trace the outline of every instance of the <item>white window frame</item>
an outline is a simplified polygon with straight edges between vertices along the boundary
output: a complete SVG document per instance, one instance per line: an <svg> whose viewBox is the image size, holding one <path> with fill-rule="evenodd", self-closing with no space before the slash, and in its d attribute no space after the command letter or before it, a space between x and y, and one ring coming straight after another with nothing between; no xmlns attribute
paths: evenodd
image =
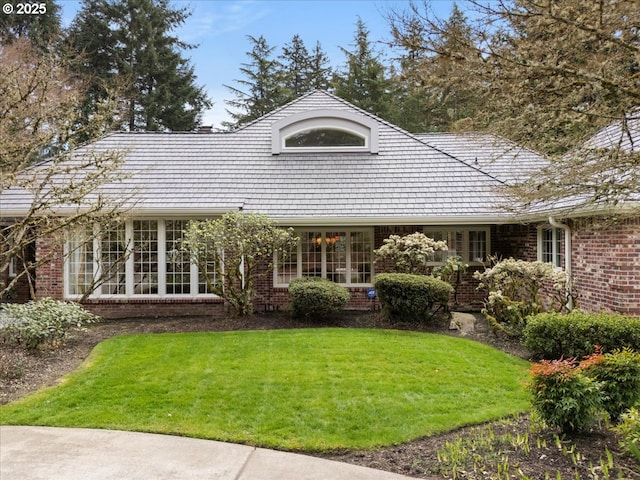
<svg viewBox="0 0 640 480"><path fill-rule="evenodd" d="M315 278L327 278L327 259L326 236L328 232L344 232L346 237L345 272L345 276L346 282L336 284L347 287L369 287L373 285L374 269L374 228L354 228L332 227L319 227L313 228L296 229L295 233L299 236L305 233L321 233L323 241L321 243L321 266L322 272L320 276ZM352 283L352 262L351 235L354 233L368 233L371 244L371 260L370 262L371 282L365 283ZM278 281L278 274L279 262L277 254L274 257L273 284L275 288L288 288L289 283L282 283ZM297 243L297 274L296 278L303 278L302 265L302 237Z"/></svg>
<svg viewBox="0 0 640 480"><path fill-rule="evenodd" d="M562 270L564 263L564 254L562 250L564 239L564 231L560 228L554 227L550 225L540 225L537 229L537 260L540 262L550 263L558 270ZM545 247L547 244L545 237L546 232L551 232L552 238L551 242L552 252L545 252ZM544 259L546 255L551 255L553 261L547 262Z"/></svg>
<svg viewBox="0 0 640 480"><path fill-rule="evenodd" d="M320 109L298 113L279 120L272 125L272 154L277 155L288 152L295 153L336 152L363 152L377 154L379 149L378 134L378 122L369 117L348 111ZM318 130L327 129L341 130L355 135L364 138L364 146L328 146L306 147L287 147L285 141L290 136L305 130Z"/></svg>
<svg viewBox="0 0 640 480"><path fill-rule="evenodd" d="M432 226L424 227L423 232L426 236L433 238L433 233L450 233L461 232L463 236L462 241L462 252L456 252L456 255L460 256L464 262L471 266L479 266L485 264L486 258L480 260L470 259L470 232L485 232L486 256L490 255L491 249L491 230L490 226L480 226ZM441 265L445 262L434 261L426 264L432 266ZM454 256L444 251L445 257Z"/></svg>
<svg viewBox="0 0 640 480"><path fill-rule="evenodd" d="M128 249L133 248L133 221L157 221L157 259L158 293L135 293L134 256L129 253L125 261L125 293L112 294L103 292L100 285L88 298L112 298L116 299L121 298L201 298L205 297L217 299L218 295L210 293L199 293L199 268L192 262L190 268L190 292L179 294L166 294L166 242L165 219L153 218L137 218L125 220L125 243ZM65 259L63 268L64 288L64 297L70 299L82 298L80 294L70 294L70 269L68 252L70 248L65 244ZM93 242L94 274L99 279L100 269L101 240L97 235Z"/></svg>
<svg viewBox="0 0 640 480"><path fill-rule="evenodd" d="M18 262L18 260L16 256L12 256L9 261L8 268L8 277L12 279L16 277L18 273L17 260Z"/></svg>

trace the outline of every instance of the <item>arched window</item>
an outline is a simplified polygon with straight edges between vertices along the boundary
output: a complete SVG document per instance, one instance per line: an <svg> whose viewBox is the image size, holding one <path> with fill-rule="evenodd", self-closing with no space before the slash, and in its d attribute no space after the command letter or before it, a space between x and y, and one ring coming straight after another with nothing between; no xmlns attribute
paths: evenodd
<svg viewBox="0 0 640 480"><path fill-rule="evenodd" d="M354 112L338 110L314 110L295 114L275 122L272 127L272 154L278 154L292 152L361 152L378 153L378 123L371 118Z"/></svg>
<svg viewBox="0 0 640 480"><path fill-rule="evenodd" d="M310 128L292 134L285 138L284 145L287 148L324 147L364 147L366 142L365 137L349 131L335 128Z"/></svg>

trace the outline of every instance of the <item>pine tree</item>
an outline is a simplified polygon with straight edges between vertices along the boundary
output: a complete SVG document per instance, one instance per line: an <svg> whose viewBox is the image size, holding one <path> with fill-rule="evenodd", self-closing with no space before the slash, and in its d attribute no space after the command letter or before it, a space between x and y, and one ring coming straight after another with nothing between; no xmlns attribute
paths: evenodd
<svg viewBox="0 0 640 480"><path fill-rule="evenodd" d="M390 82L386 77L386 72L379 55L372 48L369 38L369 32L362 20L358 19L356 27L354 50L350 51L341 47L341 49L347 58L346 68L344 72L336 74L333 81L336 95L373 114L386 118L389 112L391 99L389 93Z"/></svg>
<svg viewBox="0 0 640 480"><path fill-rule="evenodd" d="M86 118L91 117L94 104L105 97L109 89L119 91L124 106L119 127L131 130L191 130L198 125L202 111L211 105L202 87L197 86L194 71L188 60L182 57L181 50L193 48L170 34L190 16L186 9L172 9L167 0L84 0L82 8L75 19L70 30L70 45L79 54L78 71L93 75L94 80L84 108Z"/></svg>
<svg viewBox="0 0 640 480"><path fill-rule="evenodd" d="M19 38L28 38L32 44L41 49L48 48L59 41L62 34L60 11L60 6L53 0L21 0L19 5L15 2L5 3L13 8L13 13L4 13L0 15L0 44L9 44ZM17 12L20 7L21 11Z"/></svg>
<svg viewBox="0 0 640 480"><path fill-rule="evenodd" d="M311 61L309 53L300 36L296 34L289 43L283 47L282 53L279 57L282 68L281 72L282 76L283 86L288 100L292 100L306 93L309 89L309 82L311 66Z"/></svg>
<svg viewBox="0 0 640 480"><path fill-rule="evenodd" d="M283 87L286 93L285 98L286 102L293 100L310 91L316 89L327 89L330 83L331 70L328 66L329 61L322 49L318 41L312 53L309 52L299 35L295 35L290 42L283 47L283 51L279 58L280 60Z"/></svg>
<svg viewBox="0 0 640 480"><path fill-rule="evenodd" d="M223 125L228 128L233 129L250 122L272 111L286 102L287 97L282 76L282 65L272 56L276 47L269 46L264 36L257 37L247 36L252 45L252 49L246 53L250 62L241 64L240 72L244 75L245 79L235 79L236 83L240 84L240 88L224 85L235 95L236 99L224 101L237 111L227 110L234 122L224 122Z"/></svg>
<svg viewBox="0 0 640 480"><path fill-rule="evenodd" d="M405 18L403 28L394 28L396 41L407 52L400 60L401 71L399 77L400 84L404 87L404 98L409 108L422 109L423 131L450 131L462 129L473 122L476 117L476 112L482 107L484 88L479 80L465 71L465 56L470 45L476 45L473 32L463 12L454 4L448 20L441 22L435 19L414 17ZM408 129L413 130L413 124Z"/></svg>
<svg viewBox="0 0 640 480"><path fill-rule="evenodd" d="M310 90L321 89L328 90L330 86L332 74L332 70L329 64L329 59L326 53L323 51L319 42L317 42L312 52L310 60L309 83Z"/></svg>

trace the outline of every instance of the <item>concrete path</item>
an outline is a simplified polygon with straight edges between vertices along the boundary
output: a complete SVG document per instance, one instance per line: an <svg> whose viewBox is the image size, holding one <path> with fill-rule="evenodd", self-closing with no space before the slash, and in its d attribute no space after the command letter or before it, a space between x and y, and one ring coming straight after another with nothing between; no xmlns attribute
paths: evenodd
<svg viewBox="0 0 640 480"><path fill-rule="evenodd" d="M226 443L165 435L105 430L9 426L1 426L0 431L0 480L89 480L102 479L135 480L195 479L218 480L338 480L401 480L409 477L353 465L302 455Z"/></svg>

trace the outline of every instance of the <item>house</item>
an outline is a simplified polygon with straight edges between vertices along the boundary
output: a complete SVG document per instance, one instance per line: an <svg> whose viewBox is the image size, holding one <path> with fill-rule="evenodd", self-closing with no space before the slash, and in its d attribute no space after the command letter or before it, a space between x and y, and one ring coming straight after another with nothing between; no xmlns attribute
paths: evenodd
<svg viewBox="0 0 640 480"><path fill-rule="evenodd" d="M471 266L458 294L459 302L470 309L480 308L483 298L472 275L490 255L547 261L572 271L581 308L640 314L640 219L599 232L574 231L573 219L552 218L544 211L528 217L525 224L508 213L509 200L502 187L545 166L545 158L497 137L474 134L411 134L362 110L325 91L314 91L233 132L113 133L78 150L78 156L117 149L126 152L122 180L105 187L105 195L116 198L131 197L126 223L93 241L70 236L65 251L47 252L53 245L42 237L36 242L36 256L54 252L54 261L36 271L38 297L82 298L99 268L113 274L86 298L86 307L106 317L222 314L222 300L207 291L204 275L214 275L213 271L200 271L178 247L188 220L215 217L229 211L266 214L281 225L294 227L301 238L296 251L282 261L276 259L274 271L260 282L256 309L276 309L288 303L288 281L299 276L322 276L347 287L353 292L349 308L371 309L374 301L367 296L377 270L372 253L389 235L422 232L449 244L449 254L458 254ZM0 195L1 218L19 217L29 205L28 191ZM133 252L125 262L114 263L127 248Z"/></svg>

